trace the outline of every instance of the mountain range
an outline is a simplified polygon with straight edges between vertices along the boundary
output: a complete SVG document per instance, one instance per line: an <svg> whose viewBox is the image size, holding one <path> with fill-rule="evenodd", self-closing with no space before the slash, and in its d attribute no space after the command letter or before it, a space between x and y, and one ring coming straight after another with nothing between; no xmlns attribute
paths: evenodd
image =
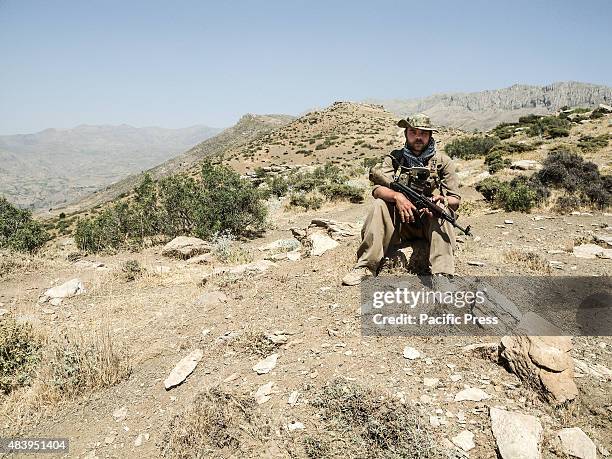
<svg viewBox="0 0 612 459"><path fill-rule="evenodd" d="M0 194L21 207L36 209L52 207L70 202L129 175L152 167L182 152L205 139L219 133L221 129L200 125L179 129L169 129L157 127L137 128L124 124L119 126L105 125L81 125L71 129L47 129L37 133L0 136Z"/></svg>

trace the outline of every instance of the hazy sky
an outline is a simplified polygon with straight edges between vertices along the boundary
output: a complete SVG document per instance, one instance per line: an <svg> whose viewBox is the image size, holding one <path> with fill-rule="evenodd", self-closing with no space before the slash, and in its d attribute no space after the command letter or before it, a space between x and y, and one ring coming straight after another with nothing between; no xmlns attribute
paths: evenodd
<svg viewBox="0 0 612 459"><path fill-rule="evenodd" d="M612 1L426 1L269 1L209 1L97 0L60 1L0 0L0 134L33 132L50 127L72 127L79 124L130 124L136 126L184 127L198 123L222 128L233 124L244 112L295 114L339 100L362 100L366 98L411 98L443 92L495 89L521 83L542 85L556 81L573 80L611 85L612 81Z"/></svg>

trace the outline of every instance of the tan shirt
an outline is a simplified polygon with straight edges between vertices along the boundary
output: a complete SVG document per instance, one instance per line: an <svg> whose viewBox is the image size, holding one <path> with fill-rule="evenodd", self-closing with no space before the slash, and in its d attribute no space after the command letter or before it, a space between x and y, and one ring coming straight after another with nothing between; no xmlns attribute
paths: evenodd
<svg viewBox="0 0 612 459"><path fill-rule="evenodd" d="M437 150L429 161L436 161L436 166L440 182L440 186L441 190L436 188L433 194L441 194L445 196L453 196L461 200L459 192L459 180L456 171L456 164L445 154ZM374 166L370 169L369 178L375 184L372 193L380 186L384 186L389 187L394 177L393 157L389 153L383 160L381 164Z"/></svg>

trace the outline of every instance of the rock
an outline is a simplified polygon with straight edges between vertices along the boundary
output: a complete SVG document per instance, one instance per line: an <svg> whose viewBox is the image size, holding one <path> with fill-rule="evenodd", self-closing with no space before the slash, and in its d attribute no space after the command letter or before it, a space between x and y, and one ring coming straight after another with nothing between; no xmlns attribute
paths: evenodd
<svg viewBox="0 0 612 459"><path fill-rule="evenodd" d="M195 237L180 236L175 238L164 246L162 250L162 255L183 259L187 259L203 253L210 252L210 245L203 240Z"/></svg>
<svg viewBox="0 0 612 459"><path fill-rule="evenodd" d="M612 381L612 371L606 367L602 365L593 363L588 363L584 361L579 359L573 358L574 365L577 372L576 377L581 376L589 375L599 379L603 381Z"/></svg>
<svg viewBox="0 0 612 459"><path fill-rule="evenodd" d="M596 446L584 432L580 428L576 427L574 428L567 428L560 430L557 434L564 450L568 455L582 459L596 459Z"/></svg>
<svg viewBox="0 0 612 459"><path fill-rule="evenodd" d="M487 265L483 262L478 261L474 260L468 260L467 263L468 265L482 267L486 266Z"/></svg>
<svg viewBox="0 0 612 459"><path fill-rule="evenodd" d="M52 315L56 313L53 309L47 308L42 308L42 312L45 314L47 314Z"/></svg>
<svg viewBox="0 0 612 459"><path fill-rule="evenodd" d="M203 355L203 350L197 349L182 359L170 373L168 377L164 381L164 385L167 390L180 384L193 372Z"/></svg>
<svg viewBox="0 0 612 459"><path fill-rule="evenodd" d="M101 262L92 261L88 260L79 260L74 263L74 266L81 268L86 268L90 269L101 268L105 267L105 264Z"/></svg>
<svg viewBox="0 0 612 459"><path fill-rule="evenodd" d="M320 256L324 253L335 248L339 245L337 241L326 235L320 232L315 232L306 237L309 242L309 252L310 256Z"/></svg>
<svg viewBox="0 0 612 459"><path fill-rule="evenodd" d="M612 249L605 249L597 245L593 244L582 244L584 245L575 246L573 249L573 253L575 257L579 258L590 259L594 259L598 257L607 258L612 258Z"/></svg>
<svg viewBox="0 0 612 459"><path fill-rule="evenodd" d="M272 390L275 383L271 381L263 385L258 388L255 394L255 399L258 404L263 404L269 400L272 393Z"/></svg>
<svg viewBox="0 0 612 459"><path fill-rule="evenodd" d="M53 306L57 306L61 305L61 304L63 300L62 298L52 298L49 300L49 304L50 304Z"/></svg>
<svg viewBox="0 0 612 459"><path fill-rule="evenodd" d="M253 367L253 370L258 374L268 374L271 370L275 368L277 362L278 354L274 353L262 360Z"/></svg>
<svg viewBox="0 0 612 459"><path fill-rule="evenodd" d="M612 247L612 236L595 234L594 233L593 238L598 242L604 243L608 246Z"/></svg>
<svg viewBox="0 0 612 459"><path fill-rule="evenodd" d="M292 251L294 252L289 252L286 254L286 258L291 261L299 261L301 258L301 252L297 251Z"/></svg>
<svg viewBox="0 0 612 459"><path fill-rule="evenodd" d="M215 261L215 256L211 253L203 253L205 254L198 255L188 259L187 263L190 264L209 264Z"/></svg>
<svg viewBox="0 0 612 459"><path fill-rule="evenodd" d="M239 374L237 373L233 373L227 377L223 380L224 383L228 383L233 381L239 378Z"/></svg>
<svg viewBox="0 0 612 459"><path fill-rule="evenodd" d="M0 308L0 316L2 316L8 313L10 311L6 310L8 309Z"/></svg>
<svg viewBox="0 0 612 459"><path fill-rule="evenodd" d="M125 406L122 407L117 409L112 413L112 415L115 420L115 421L119 422L124 421L127 416L128 410L129 409Z"/></svg>
<svg viewBox="0 0 612 459"><path fill-rule="evenodd" d="M598 108L608 113L612 113L612 106L605 104L602 103L598 105Z"/></svg>
<svg viewBox="0 0 612 459"><path fill-rule="evenodd" d="M516 412L512 412L497 408L491 408L490 413L492 433L496 440L497 448L502 459L537 459L541 458L539 447L543 430L540 421L534 416L524 414Z"/></svg>
<svg viewBox="0 0 612 459"><path fill-rule="evenodd" d="M524 315L518 326L518 330L526 333L510 336L504 336L501 341L499 356L518 377L530 385L538 388L544 398L554 405L559 405L575 399L578 394L578 390L574 382L574 363L570 354L572 348L571 337L561 336L562 332L555 333L556 327L535 314L530 312Z"/></svg>
<svg viewBox="0 0 612 459"><path fill-rule="evenodd" d="M196 305L207 306L215 306L221 303L225 303L229 300L226 294L220 291L211 291L203 294L198 297L196 301Z"/></svg>
<svg viewBox="0 0 612 459"><path fill-rule="evenodd" d="M439 383L439 379L437 378L427 378L426 376L423 380L423 382L424 386L429 387L436 387Z"/></svg>
<svg viewBox="0 0 612 459"><path fill-rule="evenodd" d="M441 426L439 417L434 415L430 415L429 418L430 425L433 427L437 427Z"/></svg>
<svg viewBox="0 0 612 459"><path fill-rule="evenodd" d="M275 344L283 344L287 343L288 339L288 333L284 331L278 331L278 330L271 333L269 333L265 335L268 340Z"/></svg>
<svg viewBox="0 0 612 459"><path fill-rule="evenodd" d="M305 428L304 424L298 421L293 421L287 425L288 430L290 431L301 430L305 429Z"/></svg>
<svg viewBox="0 0 612 459"><path fill-rule="evenodd" d="M410 360L414 360L420 358L421 356L420 352L414 348L409 346L406 346L403 351L403 357Z"/></svg>
<svg viewBox="0 0 612 459"><path fill-rule="evenodd" d="M292 391L288 398L288 404L293 407L294 406L296 405L299 397L299 392L297 391Z"/></svg>
<svg viewBox="0 0 612 459"><path fill-rule="evenodd" d="M454 437L451 438L452 443L463 450L467 452L475 447L474 438L474 434L468 430L464 430Z"/></svg>
<svg viewBox="0 0 612 459"><path fill-rule="evenodd" d="M462 375L458 374L452 374L454 375L450 375L450 377L448 377L452 380L450 381L457 382L462 379Z"/></svg>
<svg viewBox="0 0 612 459"><path fill-rule="evenodd" d="M310 224L310 228L317 227L325 228L330 236L336 239L350 237L357 235L359 231L359 227L353 223L343 222L338 222L333 220L325 219L313 219Z"/></svg>
<svg viewBox="0 0 612 459"><path fill-rule="evenodd" d="M142 446L144 439L144 438L143 434L139 434L135 439L134 441L134 445L135 447L139 447Z"/></svg>
<svg viewBox="0 0 612 459"><path fill-rule="evenodd" d="M293 251L302 247L300 241L295 238L291 238L289 239L280 239L266 245L259 247L259 251L287 252Z"/></svg>
<svg viewBox="0 0 612 459"><path fill-rule="evenodd" d="M489 399L491 396L481 389L472 387L470 387L461 391L455 395L454 399L456 402L463 401L474 401L478 402L484 400Z"/></svg>
<svg viewBox="0 0 612 459"><path fill-rule="evenodd" d="M272 267L276 266L276 263L268 260L261 260L254 262L235 266L231 267L225 267L217 268L211 273L208 276L212 275L227 274L225 273L239 275L248 273L253 272L263 272L267 270Z"/></svg>
<svg viewBox="0 0 612 459"><path fill-rule="evenodd" d="M538 170L542 168L542 165L538 162L534 160L519 160L511 163L510 167L511 169L522 170Z"/></svg>
<svg viewBox="0 0 612 459"><path fill-rule="evenodd" d="M57 298L67 298L85 293L86 291L82 281L78 277L70 280L59 286L54 287L49 289L45 291L42 297L40 302L45 302L50 299Z"/></svg>
<svg viewBox="0 0 612 459"><path fill-rule="evenodd" d="M504 224L512 224L514 223L513 220L506 219L505 221L504 219Z"/></svg>

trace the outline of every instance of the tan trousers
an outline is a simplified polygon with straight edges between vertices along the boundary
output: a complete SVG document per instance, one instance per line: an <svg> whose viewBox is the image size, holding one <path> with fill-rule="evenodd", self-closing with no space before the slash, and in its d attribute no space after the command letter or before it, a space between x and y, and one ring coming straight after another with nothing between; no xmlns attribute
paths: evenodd
<svg viewBox="0 0 612 459"><path fill-rule="evenodd" d="M425 238L429 243L429 263L433 274L442 273L455 275L454 258L455 235L453 226L444 220L436 218L430 218L424 215L413 224L401 222L399 215L395 210L395 205L379 198L375 198L361 230L362 241L357 252L358 259L356 267L367 267L375 273L389 247L414 238ZM398 224L400 225L397 232L396 229Z"/></svg>

